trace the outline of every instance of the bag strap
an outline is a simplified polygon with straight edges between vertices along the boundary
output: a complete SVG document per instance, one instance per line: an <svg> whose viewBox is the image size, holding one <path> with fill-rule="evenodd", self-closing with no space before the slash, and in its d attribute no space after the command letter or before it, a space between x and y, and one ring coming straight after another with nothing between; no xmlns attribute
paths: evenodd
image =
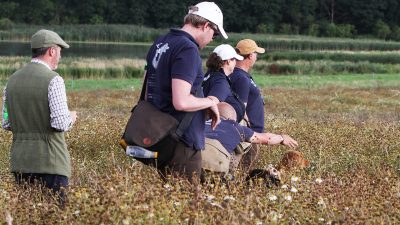
<svg viewBox="0 0 400 225"><path fill-rule="evenodd" d="M244 113L246 112L246 106L242 100L240 98L238 94L234 91L232 87L232 83L229 77L227 75L226 78L230 87L231 92L232 94L237 100L240 104Z"/></svg>
<svg viewBox="0 0 400 225"><path fill-rule="evenodd" d="M185 115L179 124L175 133L179 138L181 138L186 130L189 126L193 118L195 112L186 112ZM141 95L140 96L140 100L145 100L145 95L147 87L147 79L148 77L146 72L142 87ZM202 85L199 85L199 86L195 93L195 96L198 97L202 91Z"/></svg>

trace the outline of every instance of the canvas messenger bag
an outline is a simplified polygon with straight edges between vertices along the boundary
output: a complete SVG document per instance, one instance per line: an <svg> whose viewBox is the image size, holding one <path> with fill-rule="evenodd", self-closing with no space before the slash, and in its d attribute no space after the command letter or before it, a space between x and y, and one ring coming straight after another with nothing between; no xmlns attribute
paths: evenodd
<svg viewBox="0 0 400 225"><path fill-rule="evenodd" d="M193 118L194 112L187 112L180 123L174 117L167 113L162 112L156 107L150 103L144 100L144 97L147 80L147 76L146 75L144 82L139 102L137 104L131 111L131 115L128 121L124 132L122 136L127 145L134 145L139 146L151 151L158 152L157 158L134 158L145 164L153 166L157 168L162 168L166 166L174 156L176 146L184 133L189 126ZM195 95L197 95L202 90L200 86Z"/></svg>

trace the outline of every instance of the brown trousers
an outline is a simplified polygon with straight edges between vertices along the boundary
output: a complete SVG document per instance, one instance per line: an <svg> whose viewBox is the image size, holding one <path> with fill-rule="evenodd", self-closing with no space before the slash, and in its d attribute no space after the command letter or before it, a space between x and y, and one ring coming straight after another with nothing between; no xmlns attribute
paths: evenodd
<svg viewBox="0 0 400 225"><path fill-rule="evenodd" d="M167 166L163 168L158 170L160 175L165 182L168 176L177 177L182 177L188 179L190 183L195 183L199 181L200 176L201 172L201 154L200 150L195 150L186 146L184 143L180 142L176 146L174 155L172 159Z"/></svg>
<svg viewBox="0 0 400 225"><path fill-rule="evenodd" d="M254 169L257 163L259 157L259 153L260 147L259 148L258 144L252 144L247 153L246 153L242 156L241 161L239 166L243 171L247 173L253 169Z"/></svg>

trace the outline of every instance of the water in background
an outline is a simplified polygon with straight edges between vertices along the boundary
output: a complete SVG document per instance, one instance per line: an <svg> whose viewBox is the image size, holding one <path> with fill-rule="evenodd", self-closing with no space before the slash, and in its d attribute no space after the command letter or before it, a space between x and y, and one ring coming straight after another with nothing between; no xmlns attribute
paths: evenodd
<svg viewBox="0 0 400 225"><path fill-rule="evenodd" d="M147 52L151 45L114 44L78 43L69 42L70 48L68 49L63 49L62 54L63 57L82 57L105 58L134 58L145 59ZM30 43L28 42L12 42L0 41L0 56L31 56ZM203 58L207 57L207 56L213 49L205 49L201 51L201 53Z"/></svg>

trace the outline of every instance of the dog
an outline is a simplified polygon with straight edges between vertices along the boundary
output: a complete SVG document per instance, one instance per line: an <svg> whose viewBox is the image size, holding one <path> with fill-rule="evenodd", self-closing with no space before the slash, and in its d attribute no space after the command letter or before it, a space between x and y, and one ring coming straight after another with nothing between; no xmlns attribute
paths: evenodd
<svg viewBox="0 0 400 225"><path fill-rule="evenodd" d="M298 169L304 169L310 167L310 161L306 159L302 153L298 151L292 150L285 152L281 160L277 166L277 170L281 173L285 171L293 170Z"/></svg>
<svg viewBox="0 0 400 225"><path fill-rule="evenodd" d="M271 188L274 186L278 186L280 185L281 175L280 171L279 171L271 165L268 165L267 168L263 169L254 169L250 171L248 176L246 178L246 184L250 184L251 180L252 182L256 182L258 180L263 180L264 183L267 188Z"/></svg>

